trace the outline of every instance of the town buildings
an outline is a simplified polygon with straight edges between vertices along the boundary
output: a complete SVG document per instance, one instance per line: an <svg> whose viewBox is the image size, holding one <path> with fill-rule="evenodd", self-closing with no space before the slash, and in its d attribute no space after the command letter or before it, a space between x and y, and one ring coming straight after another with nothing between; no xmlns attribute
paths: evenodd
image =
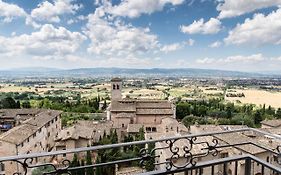
<svg viewBox="0 0 281 175"><path fill-rule="evenodd" d="M33 153L40 152L47 152L52 151L55 145L55 138L61 130L61 122L60 117L61 113L60 111L50 110L6 110L6 116L10 119L15 116L14 120L15 126L6 132L0 135L0 154L2 157ZM8 174L12 174L22 168L18 163L12 162L1 163L1 171L8 175ZM35 165L38 162L51 161L44 158L41 158L34 160ZM12 114L9 118L9 112Z"/></svg>

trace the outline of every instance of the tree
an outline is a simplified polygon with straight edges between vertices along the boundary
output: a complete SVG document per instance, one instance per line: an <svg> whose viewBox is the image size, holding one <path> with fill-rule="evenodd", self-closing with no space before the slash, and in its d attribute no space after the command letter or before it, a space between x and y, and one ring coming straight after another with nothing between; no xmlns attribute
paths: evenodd
<svg viewBox="0 0 281 175"><path fill-rule="evenodd" d="M79 175L85 175L85 168L81 168L80 170L79 168ZM82 167L85 166L85 161L82 159L80 164Z"/></svg>
<svg viewBox="0 0 281 175"><path fill-rule="evenodd" d="M153 171L155 168L155 164L154 166L155 160L155 152L153 150L155 147L155 143L149 143L148 146L148 153L150 153L150 158L146 161L145 166L146 171Z"/></svg>
<svg viewBox="0 0 281 175"><path fill-rule="evenodd" d="M91 152L89 151L87 151L86 156L86 165L92 165L92 159ZM86 171L86 175L94 175L94 171L93 168L87 168Z"/></svg>
<svg viewBox="0 0 281 175"><path fill-rule="evenodd" d="M182 119L186 116L190 115L191 113L191 108L190 104L186 103L179 103L176 107L176 115L178 119Z"/></svg>
<svg viewBox="0 0 281 175"><path fill-rule="evenodd" d="M260 124L260 123L262 120L262 116L260 111L258 109L254 114L254 123L256 124Z"/></svg>
<svg viewBox="0 0 281 175"><path fill-rule="evenodd" d="M73 157L71 164L70 162L70 167L76 167L80 166L79 163L78 157L76 153L75 153ZM72 173L72 175L79 175L77 170L74 170Z"/></svg>
<svg viewBox="0 0 281 175"><path fill-rule="evenodd" d="M22 106L21 104L22 108L31 108L31 106L30 101L26 101L22 102Z"/></svg>
<svg viewBox="0 0 281 175"><path fill-rule="evenodd" d="M97 167L95 171L95 175L103 175L102 168L103 167L98 166L100 167ZM97 164L101 163L100 156L98 156L96 161L96 165Z"/></svg>
<svg viewBox="0 0 281 175"><path fill-rule="evenodd" d="M20 107L20 103L15 101L12 97L7 97L3 99L0 101L0 108L13 109L21 108Z"/></svg>

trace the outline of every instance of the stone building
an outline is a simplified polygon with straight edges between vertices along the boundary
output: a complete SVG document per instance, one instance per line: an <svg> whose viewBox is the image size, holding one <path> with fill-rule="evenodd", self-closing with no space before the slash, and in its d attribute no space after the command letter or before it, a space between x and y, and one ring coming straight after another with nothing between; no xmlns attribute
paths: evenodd
<svg viewBox="0 0 281 175"><path fill-rule="evenodd" d="M111 103L108 108L107 117L108 120L113 121L114 127L119 128L127 129L128 125L132 124L153 125L151 124L157 125L161 123L161 118L171 117L175 118L175 107L173 103L169 101L165 100L154 100L138 99L122 98L122 80L118 78L113 78L111 81Z"/></svg>
<svg viewBox="0 0 281 175"><path fill-rule="evenodd" d="M57 151L62 150L66 150L84 147L91 146L98 142L100 138L105 134L103 133L109 134L111 129L113 129L113 123L110 121L103 121L99 122L93 121L89 121L79 120L72 126L64 129L59 133L55 139L56 144L55 145L55 150ZM60 155L56 158L59 163L64 157L62 156L65 156L68 160L72 160L73 156L73 154L68 154L64 155ZM81 159L85 158L85 152L82 153L78 155Z"/></svg>
<svg viewBox="0 0 281 175"><path fill-rule="evenodd" d="M35 115L31 117L29 116L26 120L22 121L19 125L14 127L8 131L0 135L0 157L19 155L20 154L26 154L38 152L45 152L52 151L55 145L54 138L57 136L61 129L61 122L60 118L61 112L53 110L42 110ZM5 174L13 174L16 170L21 170L22 167L18 164L14 162L6 162L1 164L1 168L4 169ZM44 159L37 158L33 163L48 161L51 161L46 158L42 158ZM33 113L33 111L30 112Z"/></svg>

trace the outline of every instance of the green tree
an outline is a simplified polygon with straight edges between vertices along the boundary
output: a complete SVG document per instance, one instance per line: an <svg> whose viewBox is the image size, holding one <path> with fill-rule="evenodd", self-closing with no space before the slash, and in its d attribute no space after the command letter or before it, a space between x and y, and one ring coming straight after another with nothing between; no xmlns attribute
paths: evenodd
<svg viewBox="0 0 281 175"><path fill-rule="evenodd" d="M20 103L16 101L11 97L7 97L3 99L0 101L0 108L13 109L21 108L20 107Z"/></svg>
<svg viewBox="0 0 281 175"><path fill-rule="evenodd" d="M262 120L262 115L260 111L258 109L254 114L254 123L256 124L260 124L260 123Z"/></svg>
<svg viewBox="0 0 281 175"><path fill-rule="evenodd" d="M148 153L150 153L151 158L150 156L149 160L146 161L145 166L146 171L153 171L155 168L155 164L154 166L155 160L155 153L156 152L152 151L155 147L155 144L153 143L149 143L148 146Z"/></svg>
<svg viewBox="0 0 281 175"><path fill-rule="evenodd" d="M97 167L95 171L95 175L103 175L102 168L103 167ZM97 164L101 163L100 156L98 156L96 161L96 165Z"/></svg>
<svg viewBox="0 0 281 175"><path fill-rule="evenodd" d="M178 105L177 103L176 110L176 115L178 119L182 119L186 116L190 115L191 113L191 105L187 103L179 103Z"/></svg>
<svg viewBox="0 0 281 175"><path fill-rule="evenodd" d="M23 109L24 108L31 108L31 106L30 101L23 101L21 105Z"/></svg>
<svg viewBox="0 0 281 175"><path fill-rule="evenodd" d="M87 151L86 156L86 165L92 165L92 159L91 152L89 151ZM87 168L86 171L86 175L94 175L94 171L93 168Z"/></svg>

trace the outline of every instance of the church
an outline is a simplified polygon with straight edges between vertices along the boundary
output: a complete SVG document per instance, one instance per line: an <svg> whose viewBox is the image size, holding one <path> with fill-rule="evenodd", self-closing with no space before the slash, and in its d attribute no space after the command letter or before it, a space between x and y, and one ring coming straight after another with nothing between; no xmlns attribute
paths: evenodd
<svg viewBox="0 0 281 175"><path fill-rule="evenodd" d="M171 102L167 100L158 100L142 99L138 99L122 98L122 79L118 78L113 78L111 81L111 103L108 108L107 115L107 119L113 122L114 128L127 129L129 125L131 126L135 125L144 126L151 126L152 131L157 128L152 126L156 126L161 124L162 119L169 117L170 118L175 118L175 105Z"/></svg>

